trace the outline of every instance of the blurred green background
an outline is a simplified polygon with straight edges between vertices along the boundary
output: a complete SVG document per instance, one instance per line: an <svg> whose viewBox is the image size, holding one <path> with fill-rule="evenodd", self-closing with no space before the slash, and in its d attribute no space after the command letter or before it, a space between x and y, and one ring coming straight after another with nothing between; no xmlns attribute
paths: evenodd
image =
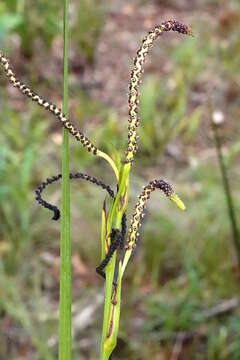
<svg viewBox="0 0 240 360"><path fill-rule="evenodd" d="M141 119L139 149L132 171L129 220L133 206L142 186L153 178L164 178L174 185L187 207L187 211L183 214L158 193L154 193L148 208L137 251L128 271L124 282L119 340L113 359L146 360L180 360L185 359L240 360L240 275L216 152L211 124L213 118L222 120L219 132L223 146L224 159L227 166L237 219L240 227L240 122L240 4L238 0L130 0L99 1L95 0L70 0L70 114L75 123L103 150L113 153L115 148L124 153L127 137L127 91L132 61L143 35L157 23L172 18L192 25L196 38L188 38L175 34L167 34L156 43L147 62L141 90L140 111ZM46 178L61 172L61 128L55 120L12 88L2 74L0 80L0 340L0 360L56 360L58 323L59 251L59 222L53 222L48 211L38 207L34 199L34 189ZM44 97L61 105L62 90L62 2L55 0L7 0L0 3L0 47L11 60L18 76ZM100 224L102 204L105 195L90 185L76 181L71 185L73 300L73 359L97 359L102 323L103 299L103 282L94 272L100 260ZM70 138L71 170L95 175L114 187L114 176L105 162L92 157L74 140ZM60 183L47 189L45 198L56 204L60 203Z"/></svg>

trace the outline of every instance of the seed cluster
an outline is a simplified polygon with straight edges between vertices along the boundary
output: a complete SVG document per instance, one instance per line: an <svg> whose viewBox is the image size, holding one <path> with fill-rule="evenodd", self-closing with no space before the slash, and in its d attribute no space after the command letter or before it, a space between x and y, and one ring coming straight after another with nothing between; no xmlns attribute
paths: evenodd
<svg viewBox="0 0 240 360"><path fill-rule="evenodd" d="M174 192L172 186L167 183L166 181L162 180L152 180L148 185L143 188L143 190L139 196L137 204L136 204L134 212L132 216L131 224L129 230L128 238L126 246L126 249L131 249L135 247L136 246L137 238L139 237L139 233L138 232L141 225L141 220L143 219L144 215L144 211L146 207L147 201L150 197L151 193L157 189L161 190L169 199Z"/></svg>
<svg viewBox="0 0 240 360"><path fill-rule="evenodd" d="M41 195L44 189L49 185L61 179L62 178L62 174L58 174L58 175L48 178L43 182L40 185L36 190L35 192L36 196L35 198L38 203L42 206L52 211L53 211L54 214L52 219L57 221L60 217L60 211L57 206L53 205L42 199ZM114 192L110 187L94 177L90 176L89 175L77 172L78 173L70 173L69 176L70 179L82 179L90 182L96 185L101 187L102 189L106 190L111 197L114 198Z"/></svg>
<svg viewBox="0 0 240 360"><path fill-rule="evenodd" d="M31 100L50 112L52 114L61 122L62 126L66 128L70 134L74 136L77 140L81 142L82 145L88 149L88 151L95 155L97 155L99 151L84 134L75 127L60 109L54 104L50 102L45 100L40 96L34 92L27 86L19 80L16 77L14 73L9 64L8 58L7 60L0 51L0 62L6 74L13 86L19 89L21 93L28 96Z"/></svg>
<svg viewBox="0 0 240 360"><path fill-rule="evenodd" d="M137 150L137 141L138 139L137 130L140 120L138 116L139 94L139 86L141 82L141 76L144 71L143 67L145 62L146 57L154 42L157 38L165 32L173 31L177 32L181 34L192 35L192 31L189 27L174 20L169 20L171 21L164 22L160 25L157 26L143 39L141 47L138 49L137 54L134 60L134 66L132 71L130 80L128 101L129 107L129 114L128 137L128 142L127 149L125 153L126 157L125 162L128 163L132 163L135 154Z"/></svg>

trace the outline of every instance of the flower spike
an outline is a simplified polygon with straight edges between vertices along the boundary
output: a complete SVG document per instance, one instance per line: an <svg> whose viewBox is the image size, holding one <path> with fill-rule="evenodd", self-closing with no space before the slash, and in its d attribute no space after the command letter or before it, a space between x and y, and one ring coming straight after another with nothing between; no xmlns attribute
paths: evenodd
<svg viewBox="0 0 240 360"><path fill-rule="evenodd" d="M171 201L175 202L178 207L182 210L185 210L185 206L183 203L175 193L171 185L169 185L166 181L162 180L153 180L146 186L145 186L143 190L139 196L138 201L135 207L135 210L133 214L130 227L127 241L126 245L126 249L133 249L136 245L137 239L139 235L138 231L141 225L141 221L144 216L144 212L147 202L150 197L151 193L157 189L161 190Z"/></svg>
<svg viewBox="0 0 240 360"><path fill-rule="evenodd" d="M77 141L80 141L83 146L90 152L94 155L104 158L110 164L114 171L118 180L119 173L118 175L118 170L114 162L109 155L101 151L80 131L77 128L66 116L59 107L52 103L44 99L39 95L33 91L26 85L16 78L15 74L10 66L8 59L0 52L0 64L3 68L6 75L9 79L13 86L17 88L21 93L29 97L32 101L37 103L38 105L47 110L57 118L60 122L62 126L66 128L71 135L75 137Z"/></svg>
<svg viewBox="0 0 240 360"><path fill-rule="evenodd" d="M129 108L129 114L128 137L128 143L127 148L125 153L126 157L125 159L125 163L132 163L137 149L137 141L138 137L137 132L137 128L139 125L140 120L138 116L139 92L139 86L141 82L141 76L144 71L143 67L145 62L146 57L154 42L157 38L165 32L174 31L179 33L188 35L193 36L191 28L174 20L170 20L162 23L162 24L157 26L143 39L141 47L138 49L137 54L134 60L134 65L133 69L131 73L131 78L129 88L129 94L128 98Z"/></svg>
<svg viewBox="0 0 240 360"><path fill-rule="evenodd" d="M85 135L76 128L66 117L62 110L55 105L50 102L45 100L39 95L34 92L26 85L16 78L15 74L10 66L8 59L0 52L0 63L4 70L6 75L9 79L13 86L17 88L22 94L26 95L34 102L35 102L43 108L47 110L51 113L58 118L58 119L62 124L62 126L66 128L69 132L72 135L79 141L81 142L83 146L87 148L89 152L91 152L96 156L98 150Z"/></svg>
<svg viewBox="0 0 240 360"><path fill-rule="evenodd" d="M35 192L36 196L35 198L38 203L42 206L52 211L53 211L54 216L53 214L52 220L58 220L60 217L60 211L57 206L53 205L42 199L42 193L47 186L55 182L60 180L62 178L62 174L58 174L58 175L48 178L39 185ZM82 179L90 182L98 186L107 191L110 196L110 197L114 198L114 192L109 186L105 184L101 181L94 177L90 176L89 175L77 172L78 173L72 174L74 173L70 173L69 178L72 179Z"/></svg>

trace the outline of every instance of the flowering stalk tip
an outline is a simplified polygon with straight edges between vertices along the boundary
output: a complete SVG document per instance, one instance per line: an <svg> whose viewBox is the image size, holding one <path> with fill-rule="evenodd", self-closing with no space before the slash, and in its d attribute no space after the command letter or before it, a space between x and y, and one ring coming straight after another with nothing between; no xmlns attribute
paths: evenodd
<svg viewBox="0 0 240 360"><path fill-rule="evenodd" d="M170 200L174 202L178 207L180 209L183 211L186 210L185 204L183 202L178 196L178 195L174 193L172 194L171 194L169 198L170 198Z"/></svg>
<svg viewBox="0 0 240 360"><path fill-rule="evenodd" d="M87 136L78 129L64 113L60 108L51 102L46 100L42 97L33 91L30 87L26 85L17 78L7 58L0 52L0 63L6 75L13 87L17 88L21 93L29 98L34 102L44 109L48 111L58 119L63 127L78 141L91 153L96 156L104 158L111 166L118 181L119 175L118 170L115 163L109 155L99 150L90 140Z"/></svg>
<svg viewBox="0 0 240 360"><path fill-rule="evenodd" d="M139 229L141 225L141 222L144 216L144 211L146 207L148 199L149 201L151 193L157 189L161 190L165 195L167 197L172 201L176 203L176 204L181 210L185 210L185 205L175 193L173 187L164 180L160 180L156 179L157 180L150 181L149 184L144 187L141 193L138 198L138 201L135 207L134 213L133 213L127 241L126 248L131 249L135 247L137 242L137 239L139 235Z"/></svg>
<svg viewBox="0 0 240 360"><path fill-rule="evenodd" d="M127 148L125 152L125 163L132 163L134 159L135 154L137 150L137 142L138 138L137 131L140 121L138 114L139 94L139 87L141 82L141 78L144 71L144 65L146 58L156 39L165 32L169 32L171 31L186 35L193 36L192 29L186 25L174 20L170 20L156 26L152 31L151 30L148 34L143 40L141 45L134 60L134 65L131 74L128 99L129 111L128 138Z"/></svg>

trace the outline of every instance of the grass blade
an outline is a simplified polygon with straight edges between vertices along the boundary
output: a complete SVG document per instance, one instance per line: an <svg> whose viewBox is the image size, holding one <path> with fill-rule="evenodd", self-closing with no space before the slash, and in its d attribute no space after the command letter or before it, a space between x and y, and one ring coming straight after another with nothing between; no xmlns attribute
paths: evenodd
<svg viewBox="0 0 240 360"><path fill-rule="evenodd" d="M231 225L233 240L239 268L240 266L240 239L239 232L237 224L237 219L234 207L233 199L230 185L228 175L227 169L224 162L224 156L223 158L221 139L218 130L218 125L213 122L212 127L214 136L216 151L221 174L224 192L225 194L228 212L229 217Z"/></svg>
<svg viewBox="0 0 240 360"><path fill-rule="evenodd" d="M59 349L58 360L71 360L71 347L72 343L71 336L71 253L70 230L70 195L69 172L69 156L68 133L66 129L63 129L62 160L62 190L61 229L60 252L60 303L59 334ZM68 115L68 0L63 0L64 8L63 29L64 47L64 52L63 56L64 60L64 74L63 97L63 110L67 117Z"/></svg>

